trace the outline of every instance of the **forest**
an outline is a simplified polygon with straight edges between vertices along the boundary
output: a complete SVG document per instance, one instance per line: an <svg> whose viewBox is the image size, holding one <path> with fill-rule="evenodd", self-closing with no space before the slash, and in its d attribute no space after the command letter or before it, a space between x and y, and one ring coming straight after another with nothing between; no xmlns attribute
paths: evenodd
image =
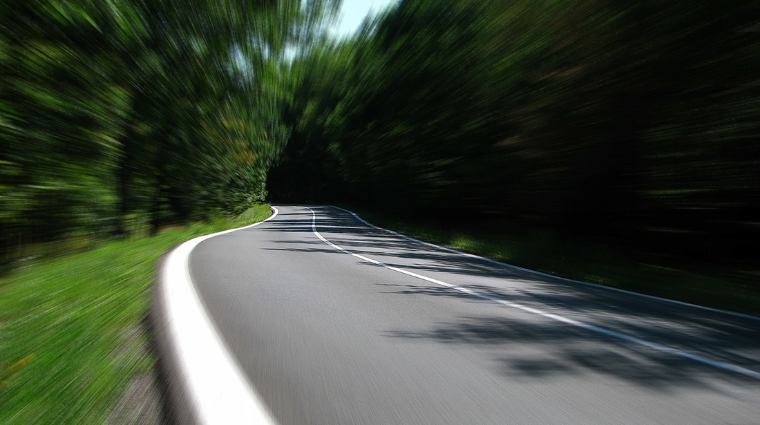
<svg viewBox="0 0 760 425"><path fill-rule="evenodd" d="M350 38L334 37L327 29L341 2L325 0L153 0L0 1L0 248L3 261L11 261L24 245L81 236L110 238L221 214L236 214L255 202L346 203L443 223L472 220L503 230L523 226L577 235L675 261L706 262L740 271L756 282L760 194L760 6L752 1L579 0L571 3L548 0L403 0L371 18Z"/></svg>
<svg viewBox="0 0 760 425"><path fill-rule="evenodd" d="M334 9L329 1L211 0L178 1L128 0L32 0L0 2L0 255L7 263L23 246L74 237L97 238L125 235L146 229L154 235L162 225L206 218L214 214L239 212L266 197L266 173L290 135L279 113L287 98L283 68L285 48L306 42Z"/></svg>
<svg viewBox="0 0 760 425"><path fill-rule="evenodd" d="M648 261L693 265L707 263L744 273L746 278L757 283L757 252L760 230L760 6L756 2L579 0L571 3L550 0L468 1L406 0L368 22L353 38L326 43L308 51L294 63L298 86L285 118L292 131L281 160L268 176L272 199L321 202L348 200L375 210L451 225L465 221L483 222L496 232L519 228L547 229L571 237L577 236L645 255Z"/></svg>

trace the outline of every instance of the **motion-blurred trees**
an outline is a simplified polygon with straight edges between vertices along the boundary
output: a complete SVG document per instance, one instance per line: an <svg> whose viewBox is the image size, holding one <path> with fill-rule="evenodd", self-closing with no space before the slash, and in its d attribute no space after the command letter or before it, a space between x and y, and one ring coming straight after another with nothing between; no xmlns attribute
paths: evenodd
<svg viewBox="0 0 760 425"><path fill-rule="evenodd" d="M558 229L654 252L748 264L758 239L760 128L760 17L755 2L579 0L571 4L548 0L404 0L371 20L352 38L335 41L325 34L325 21L336 12L338 0L195 0L182 2L173 0L0 1L0 245L6 255L11 247L76 234L125 233L142 221L155 230L163 223L201 218L220 210L234 211L266 196L265 179L276 200L319 201L348 198L385 208L398 206L442 219L454 219L464 207L480 219Z"/></svg>
<svg viewBox="0 0 760 425"><path fill-rule="evenodd" d="M201 218L220 210L233 212L264 199L266 172L286 141L288 130L281 119L287 85L279 72L286 61L286 50L321 32L324 19L334 13L339 2L328 0L224 0L163 1L131 0L31 0L0 2L0 247L4 257L16 246L79 234L92 235L127 232L138 222L149 222L153 232L163 223Z"/></svg>
<svg viewBox="0 0 760 425"><path fill-rule="evenodd" d="M464 208L483 219L559 229L658 253L751 265L760 230L757 213L760 209L760 79L760 11L754 2L585 0L568 3L545 0L483 1L404 0L366 25L352 39L315 48L292 64L301 76L289 114L293 132L281 163L272 173L270 187L275 197L320 200L347 198L385 208L401 207L442 219L456 219Z"/></svg>

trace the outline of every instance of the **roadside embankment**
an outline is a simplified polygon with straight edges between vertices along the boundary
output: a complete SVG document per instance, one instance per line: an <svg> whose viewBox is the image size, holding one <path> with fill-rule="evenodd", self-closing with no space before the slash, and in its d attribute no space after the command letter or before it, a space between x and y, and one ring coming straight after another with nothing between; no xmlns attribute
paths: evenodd
<svg viewBox="0 0 760 425"><path fill-rule="evenodd" d="M150 303L150 290L156 276L156 265L159 258L175 245L194 237L261 221L270 215L270 205L257 205L237 217L225 218L169 229L153 237L106 241L90 251L30 262L0 280L0 424L54 423L59 424L158 423L164 421L160 387L156 382L155 357L146 319Z"/></svg>

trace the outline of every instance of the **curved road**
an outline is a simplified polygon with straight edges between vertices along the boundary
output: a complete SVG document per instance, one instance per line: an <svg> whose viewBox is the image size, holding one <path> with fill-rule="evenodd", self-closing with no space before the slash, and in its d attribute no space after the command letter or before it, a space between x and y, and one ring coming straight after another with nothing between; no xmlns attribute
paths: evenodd
<svg viewBox="0 0 760 425"><path fill-rule="evenodd" d="M633 295L532 273L417 242L365 224L347 212L329 207L278 206L279 215L259 226L214 237L201 242L190 255L190 274L204 306L235 359L279 424L760 424L760 320Z"/></svg>

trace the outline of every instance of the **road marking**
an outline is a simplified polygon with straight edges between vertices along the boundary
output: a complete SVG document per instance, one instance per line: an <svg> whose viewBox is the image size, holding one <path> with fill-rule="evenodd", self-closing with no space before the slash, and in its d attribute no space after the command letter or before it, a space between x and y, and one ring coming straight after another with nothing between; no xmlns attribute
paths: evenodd
<svg viewBox="0 0 760 425"><path fill-rule="evenodd" d="M166 331L174 345L178 359L178 371L172 371L185 379L198 422L202 424L251 424L274 425L274 420L251 385L247 381L240 367L223 341L202 303L190 277L189 258L192 251L199 243L213 237L254 227L277 216L278 210L272 206L274 214L264 221L240 228L203 236L185 242L170 253L165 263L161 288L166 306Z"/></svg>
<svg viewBox="0 0 760 425"><path fill-rule="evenodd" d="M325 238L316 229L316 214L313 209L307 207L312 213L312 230L315 235L324 242L340 251L376 265L413 277L464 293L469 295L490 301L509 307L514 308L587 330L643 346L648 348L686 358L701 363L756 379L760 379L760 373L749 369L716 360L663 345L594 325L568 318L560 315L549 313L517 303L512 302L438 280L399 268L391 266L365 256L354 253L333 243Z"/></svg>
<svg viewBox="0 0 760 425"><path fill-rule="evenodd" d="M380 227L368 222L353 212L336 206L331 207L345 212L350 214L356 219L362 223L375 229L390 233L407 240L434 248L439 250L464 256L504 267L551 278L565 281L574 284L592 287L596 289L607 290L645 298L689 307L733 316L751 320L760 321L760 317L688 303L626 290L567 278L524 268L473 254L467 253L444 247L410 237L391 230Z"/></svg>

